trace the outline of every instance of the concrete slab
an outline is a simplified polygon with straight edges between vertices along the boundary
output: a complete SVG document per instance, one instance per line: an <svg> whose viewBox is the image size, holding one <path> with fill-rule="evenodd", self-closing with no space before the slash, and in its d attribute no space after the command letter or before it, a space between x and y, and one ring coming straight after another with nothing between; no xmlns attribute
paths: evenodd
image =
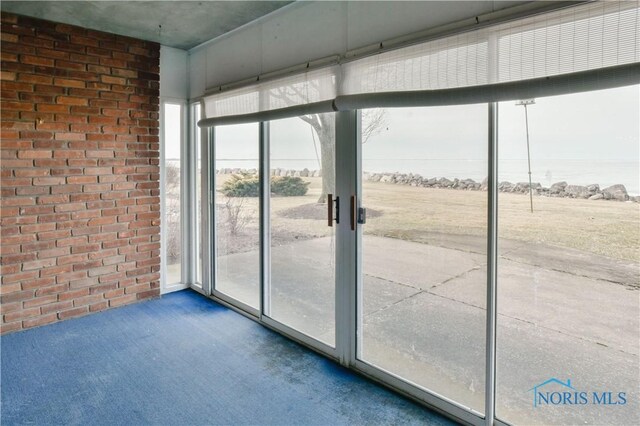
<svg viewBox="0 0 640 426"><path fill-rule="evenodd" d="M499 322L504 317L508 317L596 343L632 354L638 355L638 330L640 330L640 291L621 285L561 272L553 271L500 258L498 280L498 311L500 315ZM435 294L475 306L486 308L486 272L482 270L474 270L450 281L431 290Z"/></svg>
<svg viewBox="0 0 640 426"><path fill-rule="evenodd" d="M395 374L409 379L415 383L457 401L478 411L484 411L484 397L485 329L484 312L480 309L428 293L422 292L365 317L363 333L362 359Z"/></svg>
<svg viewBox="0 0 640 426"><path fill-rule="evenodd" d="M218 257L217 262L218 271L217 276L216 289L233 298L241 302L258 309L260 305L259 290L260 292L260 281L259 250L253 250L251 251Z"/></svg>
<svg viewBox="0 0 640 426"><path fill-rule="evenodd" d="M521 245L514 249L509 246L502 247L502 239L499 243L500 255L504 258L551 270L560 271L584 277L614 282L634 287L640 288L640 264L636 262L614 259L572 249L552 246L536 243L529 243Z"/></svg>
<svg viewBox="0 0 640 426"><path fill-rule="evenodd" d="M372 236L363 236L363 252L364 274L411 286L421 289L426 289L446 281L460 274L480 266L486 262L486 257L482 255L396 239Z"/></svg>
<svg viewBox="0 0 640 426"><path fill-rule="evenodd" d="M640 376L638 356L627 353L583 339L554 331L519 320L502 317L498 323L497 348L497 402L496 413L499 418L507 419L513 424L554 424L633 425L640 424L640 408L637 393L640 386ZM572 385L579 391L588 392L590 399L593 392L626 392L628 400L627 405L598 405L533 407L533 395L528 390L552 377L563 380L571 379Z"/></svg>

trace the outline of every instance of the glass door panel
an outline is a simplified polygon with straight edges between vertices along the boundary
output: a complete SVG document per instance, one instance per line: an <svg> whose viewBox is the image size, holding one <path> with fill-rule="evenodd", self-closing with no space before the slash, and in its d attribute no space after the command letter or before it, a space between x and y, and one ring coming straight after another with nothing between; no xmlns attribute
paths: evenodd
<svg viewBox="0 0 640 426"><path fill-rule="evenodd" d="M271 183L270 210L271 258L269 296L265 314L277 321L328 345L335 346L335 226L328 227L328 196L335 193L335 117L333 113L270 121L270 165Z"/></svg>
<svg viewBox="0 0 640 426"><path fill-rule="evenodd" d="M182 233L181 200L182 174L181 162L182 142L182 105L178 104L164 103L164 170L165 178L163 183L164 187L165 199L163 224L166 235L166 273L165 286L179 284L182 279Z"/></svg>
<svg viewBox="0 0 640 426"><path fill-rule="evenodd" d="M615 89L543 98L527 105L505 102L499 105L499 225L496 416L512 424L639 424L640 364L638 358L640 318L640 192L640 93L638 85ZM533 185L529 186L529 158ZM527 152L527 119L530 142Z"/></svg>
<svg viewBox="0 0 640 426"><path fill-rule="evenodd" d="M259 162L259 132L257 123L215 127L215 180L216 256L216 275L214 285L214 290L255 309L260 309L260 265Z"/></svg>
<svg viewBox="0 0 640 426"><path fill-rule="evenodd" d="M357 358L362 361L479 412L484 412L485 363L487 200L487 105L367 110L362 111L362 205L366 210L366 221L361 227L362 270L359 291Z"/></svg>

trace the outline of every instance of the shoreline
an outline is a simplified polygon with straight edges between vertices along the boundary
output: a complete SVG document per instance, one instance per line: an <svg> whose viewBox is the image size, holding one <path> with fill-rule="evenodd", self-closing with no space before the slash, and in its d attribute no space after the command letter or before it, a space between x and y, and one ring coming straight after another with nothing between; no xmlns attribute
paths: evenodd
<svg viewBox="0 0 640 426"><path fill-rule="evenodd" d="M532 195L554 198L569 198L640 203L640 196L630 196L623 184L615 184L601 189L599 184L584 185L572 185L564 181L553 183L550 187L543 187L539 182L531 182ZM426 178L418 174L364 172L362 177L365 181L430 188L440 188L473 191L487 191L487 178L480 182L470 179L450 179L443 177ZM307 178L322 178L321 170L310 170L305 168L301 170L277 168L271 170L271 176L283 176ZM512 183L507 181L498 182L498 191L505 193L529 194L529 182ZM257 174L257 169L224 168L216 170L216 174L226 175L231 174Z"/></svg>

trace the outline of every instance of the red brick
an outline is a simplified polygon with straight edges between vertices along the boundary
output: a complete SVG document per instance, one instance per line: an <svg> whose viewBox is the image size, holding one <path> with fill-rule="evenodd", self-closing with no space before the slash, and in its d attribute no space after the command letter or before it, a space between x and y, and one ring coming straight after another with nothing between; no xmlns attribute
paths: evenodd
<svg viewBox="0 0 640 426"><path fill-rule="evenodd" d="M18 79L19 81L38 84L45 85L51 85L53 81L53 78L48 76L32 74L24 73L20 73ZM37 86L35 91L40 91Z"/></svg>
<svg viewBox="0 0 640 426"><path fill-rule="evenodd" d="M1 298L2 304L20 301L21 302L25 300L31 300L34 296L34 292L31 290L26 290L28 291L15 292L0 296Z"/></svg>
<svg viewBox="0 0 640 426"><path fill-rule="evenodd" d="M1 72L0 70L0 80L5 81L15 81L16 79L16 73L2 70Z"/></svg>
<svg viewBox="0 0 640 426"><path fill-rule="evenodd" d="M21 284L18 281L17 283L7 284L3 284L0 288L0 294L6 294L16 292L18 292L22 290ZM3 274L7 274L4 272L3 270ZM15 265L18 266L20 265Z"/></svg>
<svg viewBox="0 0 640 426"><path fill-rule="evenodd" d="M37 297L36 298L23 302L23 304L24 308L28 308L37 307L48 304L53 303L57 301L57 296L55 295L47 295L49 296Z"/></svg>
<svg viewBox="0 0 640 426"><path fill-rule="evenodd" d="M71 318L83 315L89 312L89 310L88 306L83 306L85 307L80 307L64 311L59 312L58 314L58 318L60 319L64 319Z"/></svg>
<svg viewBox="0 0 640 426"><path fill-rule="evenodd" d="M68 301L70 300L72 304L73 299L85 296L89 294L89 290L87 288L83 288L81 289L73 290L63 293L59 294L59 297L58 295L60 301Z"/></svg>
<svg viewBox="0 0 640 426"><path fill-rule="evenodd" d="M32 317L40 315L40 307L35 308L23 309L19 311L11 312L4 315L4 321L9 322L21 320L28 318L32 318Z"/></svg>
<svg viewBox="0 0 640 426"><path fill-rule="evenodd" d="M115 307L130 303L131 303L137 300L137 296L134 294L129 294L131 295L119 296L121 297L110 298L109 303L110 307Z"/></svg>
<svg viewBox="0 0 640 426"><path fill-rule="evenodd" d="M69 53L64 51L56 50L48 48L37 48L37 55L41 57L53 58L54 59L69 59ZM48 41L48 46L53 48L53 42ZM61 68L59 64L55 63L57 68Z"/></svg>
<svg viewBox="0 0 640 426"><path fill-rule="evenodd" d="M89 306L90 312L97 312L108 308L109 306L109 302L105 300L105 301L100 302Z"/></svg>
<svg viewBox="0 0 640 426"><path fill-rule="evenodd" d="M55 78L53 83L57 86L66 87L80 88L84 88L86 87L86 83L84 81L80 80L76 80L59 78Z"/></svg>
<svg viewBox="0 0 640 426"><path fill-rule="evenodd" d="M69 111L69 107L65 105L54 105L42 104L38 104L37 107L37 111L44 112L62 113L66 113Z"/></svg>
<svg viewBox="0 0 640 426"><path fill-rule="evenodd" d="M39 326L48 324L56 321L58 316L54 313L55 314L42 315L36 318L27 319L23 321L23 326L25 329Z"/></svg>
<svg viewBox="0 0 640 426"><path fill-rule="evenodd" d="M44 66L53 67L54 65L54 60L52 59L39 56L21 55L21 62L25 64L40 65Z"/></svg>
<svg viewBox="0 0 640 426"><path fill-rule="evenodd" d="M34 109L34 105L32 103L26 102L2 102L2 110L5 111L31 111Z"/></svg>
<svg viewBox="0 0 640 426"><path fill-rule="evenodd" d="M87 70L87 65L82 63L65 61L66 60L56 60L55 65L57 69L65 69L70 70L83 71ZM64 58L68 58L68 56Z"/></svg>
<svg viewBox="0 0 640 426"><path fill-rule="evenodd" d="M36 297L43 295L50 294L57 294L63 292L68 288L68 284L63 284L51 285L43 287L39 287L36 291Z"/></svg>
<svg viewBox="0 0 640 426"><path fill-rule="evenodd" d="M85 98L76 97L64 96L60 96L56 99L58 104L69 105L88 105L88 100Z"/></svg>
<svg viewBox="0 0 640 426"><path fill-rule="evenodd" d="M18 321L16 322L8 323L4 323L0 324L0 333L4 334L7 333L20 330L22 329L22 322Z"/></svg>
<svg viewBox="0 0 640 426"><path fill-rule="evenodd" d="M3 12L1 92L2 102L0 194L2 198L0 216L2 243L0 247L2 283L0 289L3 318L2 333L33 327L157 296L159 292L159 87L158 44L63 24L58 24Z"/></svg>
<svg viewBox="0 0 640 426"><path fill-rule="evenodd" d="M56 283L56 279L53 277L44 277L42 278L37 278L29 280L22 282L22 286L24 290L31 290L35 289L37 290L54 285ZM36 290L36 297L41 297L45 293L39 293Z"/></svg>

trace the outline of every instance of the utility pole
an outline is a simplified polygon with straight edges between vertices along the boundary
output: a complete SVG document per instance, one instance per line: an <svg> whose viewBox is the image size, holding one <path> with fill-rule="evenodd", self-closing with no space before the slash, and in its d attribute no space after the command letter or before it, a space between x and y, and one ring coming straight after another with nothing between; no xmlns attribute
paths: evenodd
<svg viewBox="0 0 640 426"><path fill-rule="evenodd" d="M527 106L535 104L535 99L528 99L526 100L521 100L516 103L517 106L524 106L525 115L526 133L527 148L528 166L529 185L530 205L530 210L532 214L533 212L532 187L531 165L530 156L529 128L528 123L528 113Z"/></svg>

